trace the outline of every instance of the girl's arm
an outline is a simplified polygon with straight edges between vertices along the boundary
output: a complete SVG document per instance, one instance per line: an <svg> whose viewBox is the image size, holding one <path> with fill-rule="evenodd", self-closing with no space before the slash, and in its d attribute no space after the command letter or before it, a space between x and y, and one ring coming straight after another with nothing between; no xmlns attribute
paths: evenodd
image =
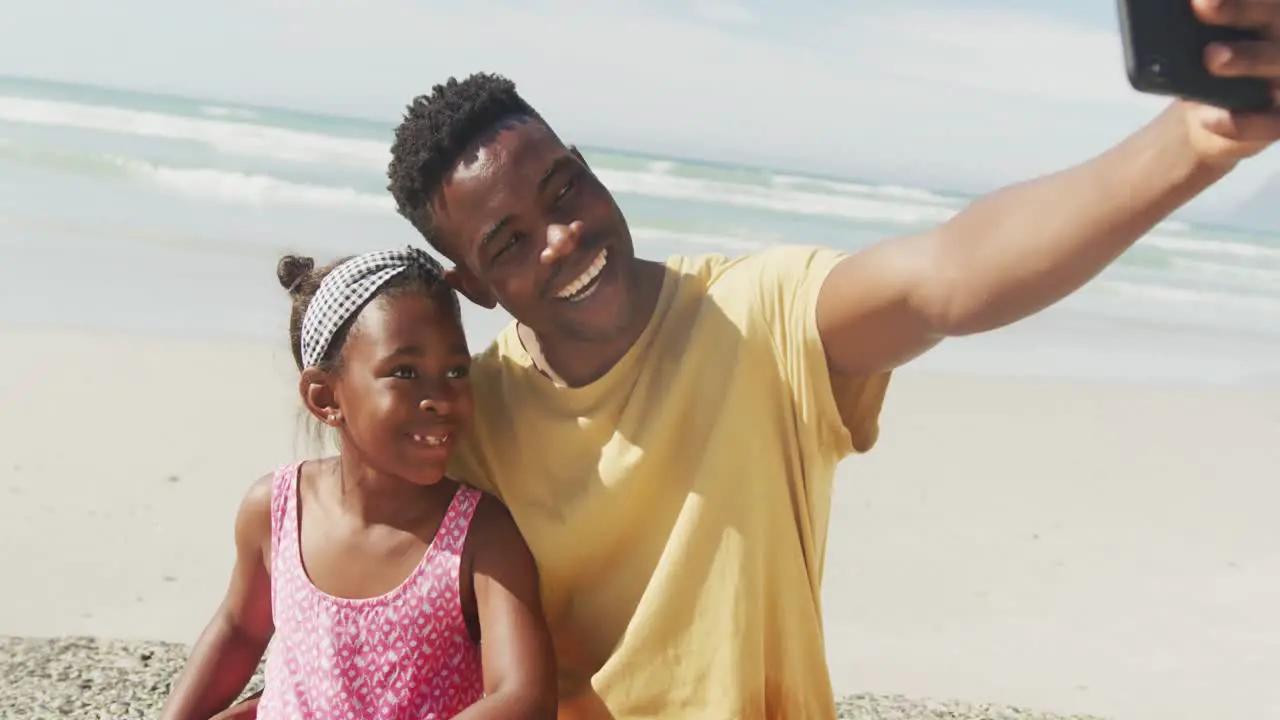
<svg viewBox="0 0 1280 720"><path fill-rule="evenodd" d="M482 639L482 658L486 696L457 716L457 720L483 720L493 718L508 720L554 720L557 711L555 663L549 630L543 614L537 570L531 553L507 509L493 497L485 496L477 508L467 542L473 546L473 585Z"/></svg>
<svg viewBox="0 0 1280 720"><path fill-rule="evenodd" d="M268 475L255 482L242 502L237 515L235 528L236 560L226 596L193 648L184 670L174 684L160 716L161 720L205 720L226 709L242 692L256 670L274 631L271 613L270 579L267 568L271 544L271 500L272 476Z"/></svg>
<svg viewBox="0 0 1280 720"><path fill-rule="evenodd" d="M239 703L224 711L210 718L210 720L256 720L257 716L257 709L261 696L261 690L255 693Z"/></svg>

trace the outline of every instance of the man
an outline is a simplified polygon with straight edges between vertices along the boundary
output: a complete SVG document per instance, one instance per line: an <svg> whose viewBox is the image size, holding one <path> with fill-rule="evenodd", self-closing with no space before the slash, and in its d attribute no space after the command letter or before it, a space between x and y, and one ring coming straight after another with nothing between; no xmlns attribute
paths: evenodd
<svg viewBox="0 0 1280 720"><path fill-rule="evenodd" d="M1280 114L1236 118L1210 108L1178 102L1117 147L1077 168L991 194L930 233L890 240L856 255L800 246L733 259L711 256L653 262L637 259L623 214L588 166L501 77L480 74L446 84L412 103L396 135L389 175L399 210L453 266L451 280L461 293L486 308L501 305L515 320L475 362L473 378L480 415L456 471L506 501L538 560L558 657L564 717L821 718L835 715L824 654L819 600L833 474L843 456L871 449L890 372L946 337L991 330L1035 313L1081 287L1154 225L1280 135ZM1271 1L1200 2L1206 20L1270 28L1270 43L1244 47L1214 70L1280 78L1280 6Z"/></svg>
<svg viewBox="0 0 1280 720"><path fill-rule="evenodd" d="M946 338L991 330L1033 314L1077 290L1167 215L1280 137L1280 112L1243 116L1179 101L1116 147L1078 167L990 194L931 232L889 240L856 254L797 246L738 258L679 257L660 263L638 259L620 208L586 164L501 77L477 74L414 100L397 132L388 176L399 210L452 265L450 281L480 306L501 305L515 320L473 364L478 422L460 451L456 474L503 498L538 560L560 671L562 718L832 718L836 713L824 655L820 594L834 470L842 457L872 448L890 372ZM1196 0L1198 12L1209 22L1263 28L1268 40L1205 59L1214 73L1264 77L1280 86L1280 4L1266 0Z"/></svg>

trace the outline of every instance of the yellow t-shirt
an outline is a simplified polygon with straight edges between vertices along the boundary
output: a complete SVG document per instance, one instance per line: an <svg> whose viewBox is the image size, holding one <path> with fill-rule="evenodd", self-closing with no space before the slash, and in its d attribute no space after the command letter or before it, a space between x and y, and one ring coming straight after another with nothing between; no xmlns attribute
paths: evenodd
<svg viewBox="0 0 1280 720"><path fill-rule="evenodd" d="M615 718L720 719L835 718L833 694L825 661L820 594L833 476L839 459L874 445L888 374L842 380L833 389L815 321L815 303L822 281L843 255L827 249L788 247L732 259L717 255L671 258L652 320L631 350L605 376L584 388L559 387L536 370L511 324L476 361L471 374L478 407L475 427L457 455L457 475L497 495L508 505L538 562L564 700L596 692ZM586 705L565 702L561 717L600 717L572 709Z"/></svg>

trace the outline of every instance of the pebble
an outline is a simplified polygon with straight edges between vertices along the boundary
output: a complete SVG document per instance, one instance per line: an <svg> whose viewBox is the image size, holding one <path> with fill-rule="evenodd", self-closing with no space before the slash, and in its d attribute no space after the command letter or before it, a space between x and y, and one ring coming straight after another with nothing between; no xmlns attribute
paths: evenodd
<svg viewBox="0 0 1280 720"><path fill-rule="evenodd" d="M0 636L0 718L18 720L43 720L49 718L75 718L85 720L151 720L156 718L169 690L170 684L185 662L189 647L179 644L144 641L109 640L86 637L32 638ZM916 699L893 695L858 694L842 698L837 702L840 720L1102 720L1091 716L1065 716L1005 706ZM246 690L246 695L262 687L261 666Z"/></svg>

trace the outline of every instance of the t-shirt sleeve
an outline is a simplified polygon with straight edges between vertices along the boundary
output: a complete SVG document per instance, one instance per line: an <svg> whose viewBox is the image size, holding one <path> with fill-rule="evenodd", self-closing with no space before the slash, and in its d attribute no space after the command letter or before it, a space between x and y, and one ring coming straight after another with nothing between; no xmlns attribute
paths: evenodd
<svg viewBox="0 0 1280 720"><path fill-rule="evenodd" d="M831 375L818 329L816 311L818 295L831 270L849 254L822 247L786 246L763 251L743 259L739 270L747 271L757 285L759 308L790 390L800 424L813 432L820 448L840 459L854 452L867 452L874 446L879 434L879 419L891 372L859 376Z"/></svg>

